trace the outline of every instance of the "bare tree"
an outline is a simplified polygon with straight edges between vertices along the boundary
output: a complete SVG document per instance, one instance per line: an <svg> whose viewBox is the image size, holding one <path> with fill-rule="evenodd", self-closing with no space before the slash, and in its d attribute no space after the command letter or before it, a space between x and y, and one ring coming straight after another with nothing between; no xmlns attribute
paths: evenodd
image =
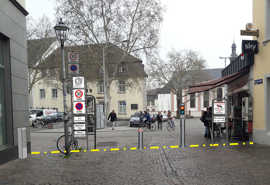
<svg viewBox="0 0 270 185"><path fill-rule="evenodd" d="M48 17L44 16L38 20L34 20L33 18L29 17L27 20L27 39L28 57L29 79L29 85L28 90L29 94L31 92L34 85L42 79L44 79L49 76L51 75L48 74L57 69L53 68L45 67L46 58L55 50L57 46L55 41L55 44L53 44L55 40L52 25Z"/></svg>
<svg viewBox="0 0 270 185"><path fill-rule="evenodd" d="M176 94L177 100L177 114L179 117L179 108L182 101L183 94L182 93L184 89L193 84L197 82L210 79L208 75L201 70L205 67L205 60L196 52L191 50L187 50L177 51L173 50L168 53L168 61L166 62L162 60L157 57L153 57L150 63L151 68L150 75L148 75L152 77L154 83L158 83L159 85L172 90Z"/></svg>
<svg viewBox="0 0 270 185"><path fill-rule="evenodd" d="M106 93L104 95L109 101L105 102L105 114L107 114L111 97L110 98L109 89L112 82L115 78L115 76L109 76L109 67L108 63L113 63L107 60L110 60L107 50L111 43L112 44L124 50L126 54L131 54L138 57L139 56L148 55L157 46L159 35L160 22L162 21L162 9L160 0L57 0L57 16L65 18L65 23L71 28L69 34L71 35L70 39L73 44L95 44L102 45L104 51L106 66L105 71ZM96 51L93 47L89 47L89 52L95 60L97 65L102 69L102 58L100 58L100 53ZM120 63L125 59L125 55L119 60L114 62L115 68L113 69L117 70ZM124 40L126 44L122 44Z"/></svg>

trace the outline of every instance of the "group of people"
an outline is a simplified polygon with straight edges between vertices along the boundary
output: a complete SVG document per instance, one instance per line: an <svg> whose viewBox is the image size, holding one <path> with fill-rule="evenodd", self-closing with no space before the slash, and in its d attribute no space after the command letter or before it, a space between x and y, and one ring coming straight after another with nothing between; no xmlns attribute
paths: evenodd
<svg viewBox="0 0 270 185"><path fill-rule="evenodd" d="M153 122L150 115L149 110L143 111L145 112L140 111L140 120L142 123L143 121L146 126L147 124L147 128L150 129ZM111 111L108 117L108 119L112 124L112 130L114 130L115 125L116 127L117 116L114 110ZM160 110L156 116L155 121L157 121L158 129L158 130L162 130L163 116L161 112ZM168 120L171 124L175 124L173 122L172 115L171 111L168 111L167 115L168 119ZM165 110L164 113L166 113Z"/></svg>
<svg viewBox="0 0 270 185"><path fill-rule="evenodd" d="M208 107L206 111L203 111L202 115L200 119L203 123L205 127L205 130L204 137L209 138L211 138L210 129L212 126L212 107Z"/></svg>

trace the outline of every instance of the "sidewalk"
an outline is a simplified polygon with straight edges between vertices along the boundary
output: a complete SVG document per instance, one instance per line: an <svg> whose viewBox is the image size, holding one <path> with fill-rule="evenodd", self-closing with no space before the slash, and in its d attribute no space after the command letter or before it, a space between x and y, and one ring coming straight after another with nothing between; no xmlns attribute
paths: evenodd
<svg viewBox="0 0 270 185"><path fill-rule="evenodd" d="M210 149L177 149L165 150L161 148L158 150L134 151L115 151L99 152L73 153L70 157L65 159L60 155L56 154L47 156L33 156L25 160L15 160L0 166L0 185L263 185L270 184L270 154L270 147L258 146L248 147L238 147Z"/></svg>

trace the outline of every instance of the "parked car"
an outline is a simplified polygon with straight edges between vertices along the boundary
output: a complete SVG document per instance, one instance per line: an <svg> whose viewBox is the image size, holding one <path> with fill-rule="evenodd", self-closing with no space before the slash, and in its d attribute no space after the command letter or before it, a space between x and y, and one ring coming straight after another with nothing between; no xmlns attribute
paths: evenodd
<svg viewBox="0 0 270 185"><path fill-rule="evenodd" d="M140 113L138 112L134 113L136 114L131 115L129 123L130 123L130 127L141 126L144 124L140 121Z"/></svg>

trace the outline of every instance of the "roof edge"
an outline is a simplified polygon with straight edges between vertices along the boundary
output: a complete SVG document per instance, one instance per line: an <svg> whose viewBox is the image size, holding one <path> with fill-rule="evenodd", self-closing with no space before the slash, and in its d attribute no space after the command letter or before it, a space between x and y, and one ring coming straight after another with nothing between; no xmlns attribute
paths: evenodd
<svg viewBox="0 0 270 185"><path fill-rule="evenodd" d="M29 14L27 10L26 12L26 9L18 2L16 1L18 0L10 0L11 3L19 10L20 10L23 15L26 16Z"/></svg>

